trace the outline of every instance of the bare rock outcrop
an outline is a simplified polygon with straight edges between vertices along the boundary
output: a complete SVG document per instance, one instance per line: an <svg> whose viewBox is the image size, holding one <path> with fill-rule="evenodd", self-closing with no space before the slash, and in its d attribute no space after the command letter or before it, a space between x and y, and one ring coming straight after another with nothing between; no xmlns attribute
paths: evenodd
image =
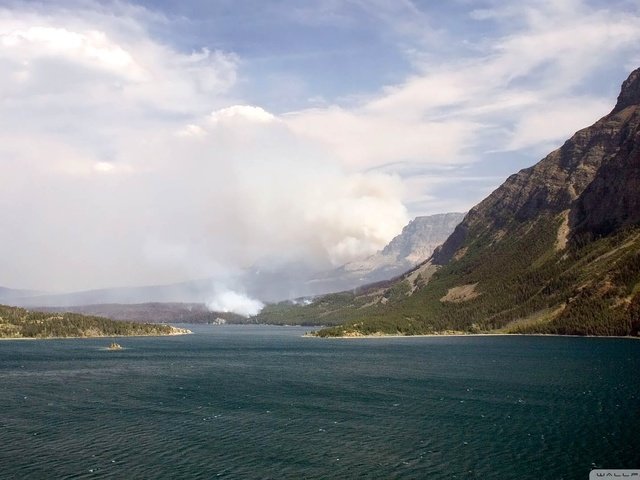
<svg viewBox="0 0 640 480"><path fill-rule="evenodd" d="M591 126L578 131L558 149L551 153L538 163L511 176L488 197L472 209L453 233L434 254L433 263L441 265L447 264L463 246L470 234L476 235L484 231L501 231L507 235L512 228L546 213L557 214L569 210L570 241L584 235L595 236L606 235L623 226L640 223L640 69L633 71L623 85L615 107L611 112Z"/></svg>

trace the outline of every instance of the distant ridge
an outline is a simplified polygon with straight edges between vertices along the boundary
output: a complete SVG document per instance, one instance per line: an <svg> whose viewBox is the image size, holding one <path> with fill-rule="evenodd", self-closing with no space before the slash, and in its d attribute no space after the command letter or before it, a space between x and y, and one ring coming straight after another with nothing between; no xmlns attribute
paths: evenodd
<svg viewBox="0 0 640 480"><path fill-rule="evenodd" d="M250 271L236 279L236 283L243 285L249 294L264 301L278 301L295 297L310 296L357 287L367 283L388 279L401 274L428 258L436 247L445 240L464 216L461 212L415 217L383 250L360 262L353 262L328 272L315 273L302 271L295 273L296 266L292 265L273 271L264 270ZM0 287L0 298L7 303L24 307L47 307L59 310L71 307L85 307L75 311L110 315L117 311L121 318L129 319L131 308L126 312L122 305L170 303L201 304L211 300L215 280L206 278L167 285L155 285L135 287L117 287L56 294L24 290L14 290ZM158 305L151 307L138 307L144 318L148 320L150 311L160 311ZM167 310L177 312L181 317L187 315L185 308L174 305Z"/></svg>
<svg viewBox="0 0 640 480"><path fill-rule="evenodd" d="M131 304L151 302L203 302L211 292L212 280L205 279L167 285L132 287L123 287L99 289L57 294L49 294L38 292L24 293L17 295L9 293L2 299L7 303L23 307L67 307L83 305L115 303L126 304Z"/></svg>
<svg viewBox="0 0 640 480"><path fill-rule="evenodd" d="M44 294L43 292L32 290L18 289L14 289L0 286L0 302L2 302L6 299L12 299L28 297L35 296Z"/></svg>

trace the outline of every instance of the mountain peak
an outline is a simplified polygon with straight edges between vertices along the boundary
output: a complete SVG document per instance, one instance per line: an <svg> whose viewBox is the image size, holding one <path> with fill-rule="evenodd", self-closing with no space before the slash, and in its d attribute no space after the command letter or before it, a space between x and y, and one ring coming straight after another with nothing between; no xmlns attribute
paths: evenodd
<svg viewBox="0 0 640 480"><path fill-rule="evenodd" d="M627 79L623 82L620 93L618 97L616 105L612 113L616 113L632 105L640 105L640 67L632 72Z"/></svg>
<svg viewBox="0 0 640 480"><path fill-rule="evenodd" d="M574 240L583 235L601 236L611 234L623 226L640 224L640 198L637 186L640 179L640 68L632 72L624 82L614 110L591 126L578 131L558 149L548 155L538 163L511 176L490 195L472 209L455 231L434 254L433 260L436 265L446 265L457 255L462 255L469 238L477 238L481 231L492 231L498 239L525 223L534 221L542 215L557 215L569 212L570 239Z"/></svg>
<svg viewBox="0 0 640 480"><path fill-rule="evenodd" d="M453 213L436 214L427 216L419 216L410 221L403 229L401 233L393 239L382 251L382 255L387 255L399 259L407 259L411 262L419 263L429 257L435 248L441 244L450 234L457 225L461 222L464 217L464 213L451 212Z"/></svg>

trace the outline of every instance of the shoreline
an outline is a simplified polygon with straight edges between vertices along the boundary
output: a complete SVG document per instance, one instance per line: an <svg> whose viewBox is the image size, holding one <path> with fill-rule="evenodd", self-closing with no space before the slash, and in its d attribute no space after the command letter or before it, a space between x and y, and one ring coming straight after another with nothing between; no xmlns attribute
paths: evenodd
<svg viewBox="0 0 640 480"><path fill-rule="evenodd" d="M354 335L332 336L321 337L316 335L308 334L303 335L303 337L310 338L335 339L346 340L371 339L404 338L421 338L466 337L492 337L513 336L536 337L560 337L583 338L603 338L640 340L640 336L607 336L585 335L539 334L500 333L473 334L459 333L452 333L448 334L426 334L412 335L390 334Z"/></svg>
<svg viewBox="0 0 640 480"><path fill-rule="evenodd" d="M62 336L40 337L0 337L0 341L13 341L46 340L58 340L71 339L75 340L90 339L119 338L152 337L165 337L189 335L194 333L188 329L179 329L180 331L176 331L166 334L147 334L125 335L107 335L85 336L68 336L60 337ZM177 327L172 327L177 329Z"/></svg>

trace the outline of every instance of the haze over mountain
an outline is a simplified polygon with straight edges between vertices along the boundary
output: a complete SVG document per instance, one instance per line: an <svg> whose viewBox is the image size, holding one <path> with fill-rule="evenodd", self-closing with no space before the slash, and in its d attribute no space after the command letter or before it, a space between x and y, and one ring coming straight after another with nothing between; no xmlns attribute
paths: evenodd
<svg viewBox="0 0 640 480"><path fill-rule="evenodd" d="M218 303L212 303L212 293L216 288L216 279L204 279L168 285L127 288L123 287L57 294L6 289L0 290L4 302L21 306L38 307L57 307L90 306L76 312L112 316L105 304L178 303L209 303L213 311L233 311L245 315L256 314L260 306L251 307L252 297L265 303L321 294L354 288L373 281L386 280L403 273L429 257L435 248L445 240L464 216L460 212L418 217L410 222L384 249L361 262L348 263L339 268L324 272L310 270L304 266L292 264L272 269L250 269L235 280L236 284L246 289L248 295L241 295L227 289L226 295L217 295ZM148 306L139 311L159 311L157 306ZM127 311L127 315L115 317L127 320L133 318ZM194 307L186 305L184 316ZM114 307L119 312L124 311L123 307ZM171 306L171 310L175 312L176 306Z"/></svg>
<svg viewBox="0 0 640 480"><path fill-rule="evenodd" d="M363 260L350 262L336 269L313 281L314 284L326 284L330 286L326 291L338 291L340 286L344 289L354 288L369 283L390 279L407 271L429 258L435 249L445 241L464 217L464 213L447 213L427 216L418 216L403 228L402 232L380 251Z"/></svg>
<svg viewBox="0 0 640 480"><path fill-rule="evenodd" d="M498 330L507 332L612 335L639 335L640 328L640 69L636 69L624 82L614 110L593 125L577 132L559 148L535 165L510 176L507 181L470 211L454 232L429 260L397 280L365 288L354 294L348 293L320 298L310 305L289 311L264 311L264 317L322 318L327 323L348 323L322 332L328 335L354 335L384 333L414 334L447 331L485 332Z"/></svg>
<svg viewBox="0 0 640 480"><path fill-rule="evenodd" d="M2 302L42 295L45 293L31 290L15 289L4 287L0 287L0 303Z"/></svg>

